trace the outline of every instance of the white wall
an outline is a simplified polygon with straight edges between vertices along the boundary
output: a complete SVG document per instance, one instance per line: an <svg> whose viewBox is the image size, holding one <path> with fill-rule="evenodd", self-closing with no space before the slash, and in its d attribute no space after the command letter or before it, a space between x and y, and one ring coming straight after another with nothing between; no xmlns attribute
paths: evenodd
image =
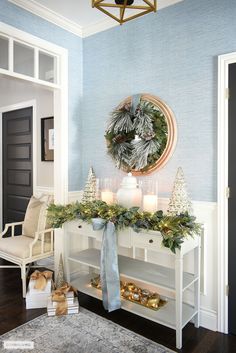
<svg viewBox="0 0 236 353"><path fill-rule="evenodd" d="M53 162L41 162L41 118L46 117L53 116L53 92L37 85L8 77L0 75L0 108L14 104L35 99L36 101L37 130L37 168L36 185L42 187L48 187L52 188L54 183L53 180L54 179Z"/></svg>

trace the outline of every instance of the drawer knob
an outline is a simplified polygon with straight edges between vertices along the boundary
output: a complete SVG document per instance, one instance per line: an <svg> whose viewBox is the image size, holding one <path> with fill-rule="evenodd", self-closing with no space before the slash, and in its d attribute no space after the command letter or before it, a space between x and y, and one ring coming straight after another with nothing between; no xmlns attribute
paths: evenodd
<svg viewBox="0 0 236 353"><path fill-rule="evenodd" d="M78 228L82 228L82 225L79 225Z"/></svg>
<svg viewBox="0 0 236 353"><path fill-rule="evenodd" d="M150 238L149 243L153 243L153 239L151 239Z"/></svg>

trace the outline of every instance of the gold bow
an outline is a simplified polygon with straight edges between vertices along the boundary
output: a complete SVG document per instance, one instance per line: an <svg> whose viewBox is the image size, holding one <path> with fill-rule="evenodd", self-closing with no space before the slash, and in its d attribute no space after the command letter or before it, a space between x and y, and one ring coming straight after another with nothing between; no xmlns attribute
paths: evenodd
<svg viewBox="0 0 236 353"><path fill-rule="evenodd" d="M47 284L47 280L50 279L52 279L52 276L53 272L51 271L45 271L41 272L37 270L31 274L30 279L34 280L36 281L34 287L34 289L40 290L44 290Z"/></svg>
<svg viewBox="0 0 236 353"><path fill-rule="evenodd" d="M56 310L56 314L57 316L62 315L66 315L68 312L68 304L66 298L66 293L70 292L68 291L73 291L75 296L77 293L76 289L67 283L66 282L63 286L55 290L52 294L52 301L58 302L57 303Z"/></svg>

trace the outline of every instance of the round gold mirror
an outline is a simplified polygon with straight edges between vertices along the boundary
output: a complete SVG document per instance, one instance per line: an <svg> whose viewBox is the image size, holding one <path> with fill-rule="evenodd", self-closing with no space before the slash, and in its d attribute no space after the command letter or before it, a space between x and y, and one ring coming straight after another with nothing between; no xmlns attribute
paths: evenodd
<svg viewBox="0 0 236 353"><path fill-rule="evenodd" d="M170 158L175 148L177 137L177 129L174 115L170 108L159 98L155 96L147 94L141 94L126 98L112 113L105 135L108 149L108 153L114 160L118 168L126 172L132 172L133 175L145 175L150 173L163 167Z"/></svg>

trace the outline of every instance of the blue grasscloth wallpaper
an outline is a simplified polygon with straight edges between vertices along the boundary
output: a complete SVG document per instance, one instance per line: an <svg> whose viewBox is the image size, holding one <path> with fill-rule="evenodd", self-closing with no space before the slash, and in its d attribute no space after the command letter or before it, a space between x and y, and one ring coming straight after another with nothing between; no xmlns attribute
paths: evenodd
<svg viewBox="0 0 236 353"><path fill-rule="evenodd" d="M6 0L0 0L0 21L4 22L68 49L69 55L69 190L78 190L84 186L89 167L92 165L98 177L122 177L124 173L116 169L113 163L107 155L104 133L109 114L116 105L125 97L136 93L145 92L159 96L171 107L175 114L178 126L178 141L173 157L163 169L150 175L158 178L160 195L169 196L177 167L182 166L186 176L190 196L195 200L216 201L217 165L217 57L221 54L236 51L236 0L187 0L153 14L148 15L119 27L113 28L84 39L84 40L36 16L13 5Z"/></svg>
<svg viewBox="0 0 236 353"><path fill-rule="evenodd" d="M8 24L22 30L60 46L68 49L69 73L69 143L69 190L78 190L81 157L78 145L78 139L80 115L80 111L82 95L82 39L48 22L39 17L35 16L31 13L24 10L10 3L6 0L0 0L0 21Z"/></svg>
<svg viewBox="0 0 236 353"><path fill-rule="evenodd" d="M216 201L217 167L217 57L221 54L236 51L236 0L186 0L180 3L126 24L95 35L85 39L83 49L84 71L83 111L82 128L80 137L82 149L82 176L81 183L85 180L89 166L93 165L98 176L123 176L123 172L117 172L112 161L106 154L106 145L104 141L104 132L109 113L124 97L141 92L146 92L159 96L171 107L175 114L178 126L178 142L173 156L165 167L151 176L159 179L159 191L162 196L169 196L177 167L182 166L187 180L190 196L195 200Z"/></svg>

